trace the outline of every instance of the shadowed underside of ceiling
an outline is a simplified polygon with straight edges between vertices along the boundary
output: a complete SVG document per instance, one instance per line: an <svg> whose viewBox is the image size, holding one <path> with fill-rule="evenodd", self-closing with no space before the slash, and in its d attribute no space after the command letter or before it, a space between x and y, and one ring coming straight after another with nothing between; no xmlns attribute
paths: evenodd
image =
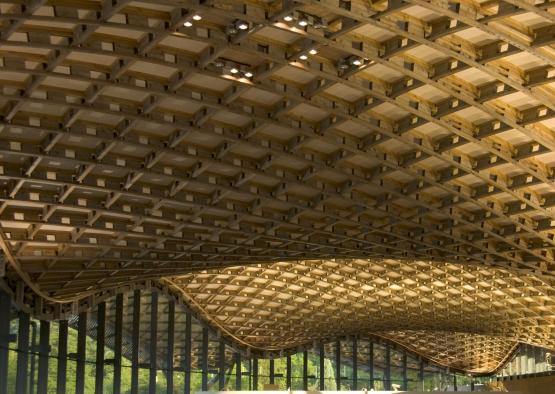
<svg viewBox="0 0 555 394"><path fill-rule="evenodd" d="M0 244L8 261L7 282L16 284L19 299L36 295L46 304L59 305L140 281L163 278L205 313L206 318L253 346L291 346L334 333L332 323L349 331L404 331L392 339L412 338L409 331L445 333L446 342L471 334L506 338L495 349L509 350L517 340L553 347L552 283L555 239L554 135L555 19L551 3L521 1L379 1L345 0L249 1L77 1L39 0L31 2L0 1ZM243 302L260 302L259 323L243 327L243 317L213 313ZM285 273L283 267L301 272L262 298L243 278L256 277L264 286ZM324 276L338 288L309 288L304 272ZM212 281L224 274L242 283L227 296L226 284ZM443 283L420 283L410 276L420 273ZM482 362L471 352L469 366ZM320 275L315 263L327 267ZM276 327L290 334L277 336Z"/></svg>

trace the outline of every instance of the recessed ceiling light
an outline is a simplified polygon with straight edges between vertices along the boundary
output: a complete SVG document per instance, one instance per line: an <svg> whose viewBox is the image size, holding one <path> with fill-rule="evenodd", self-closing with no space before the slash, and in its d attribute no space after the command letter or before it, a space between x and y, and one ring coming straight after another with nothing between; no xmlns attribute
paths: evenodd
<svg viewBox="0 0 555 394"><path fill-rule="evenodd" d="M308 59L307 55L303 54L299 56L299 59L302 60L306 60Z"/></svg>
<svg viewBox="0 0 555 394"><path fill-rule="evenodd" d="M244 76L248 78L251 78L253 75L253 73L251 72L245 72Z"/></svg>
<svg viewBox="0 0 555 394"><path fill-rule="evenodd" d="M230 73L233 74L235 74L239 72L239 70L235 67L234 67L230 69Z"/></svg>
<svg viewBox="0 0 555 394"><path fill-rule="evenodd" d="M182 24L186 27L192 27L193 25L191 21L186 21Z"/></svg>
<svg viewBox="0 0 555 394"><path fill-rule="evenodd" d="M298 22L299 25L303 27L307 26L308 25L308 21L305 19L300 19Z"/></svg>
<svg viewBox="0 0 555 394"><path fill-rule="evenodd" d="M291 15L287 15L284 17L283 18L285 21L289 22L293 21L293 16Z"/></svg>
<svg viewBox="0 0 555 394"><path fill-rule="evenodd" d="M202 19L202 16L198 14L194 14L196 15L193 15L192 19L196 21L198 21Z"/></svg>
<svg viewBox="0 0 555 394"><path fill-rule="evenodd" d="M314 48L313 48L309 50L309 54L314 55L318 53L318 51Z"/></svg>
<svg viewBox="0 0 555 394"><path fill-rule="evenodd" d="M244 22L240 22L237 24L237 28L241 30L247 30L249 27L248 23Z"/></svg>

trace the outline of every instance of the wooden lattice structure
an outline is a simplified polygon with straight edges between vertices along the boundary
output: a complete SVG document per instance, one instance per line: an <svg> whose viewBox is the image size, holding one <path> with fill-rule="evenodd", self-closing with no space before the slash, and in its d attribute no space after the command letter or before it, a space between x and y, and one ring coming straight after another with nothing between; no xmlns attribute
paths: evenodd
<svg viewBox="0 0 555 394"><path fill-rule="evenodd" d="M345 293L351 290L353 272L402 283L418 272L429 275L429 296L436 308L466 307L480 322L427 314L425 303L407 304L411 292L423 296L416 283L404 283L398 302L395 288L374 294L374 302L384 305L379 315L366 308L363 315L377 318L369 328L425 348L409 331L422 331L422 339L444 331L445 346L457 348L450 341L469 346L465 335L487 335L492 354L507 354L517 340L552 346L555 336L552 301L555 243L554 133L555 21L552 2L518 0L488 1L365 0L201 1L34 0L0 2L0 241L7 263L6 280L20 302L33 304L34 311L57 314L90 297L141 281L160 279L191 301L201 297L206 318L223 326L219 315L210 313L212 295L191 293L192 285L231 270L261 277L285 264L311 270L315 260L334 269L321 275L339 275ZM299 323L321 328L271 342L262 336L249 339L251 346L297 344L334 331L304 316L302 308L284 304L271 310ZM466 290L446 291L432 280L467 282L466 273L480 282L466 301ZM492 368L503 356L476 361L471 351L464 365ZM419 316L413 326L396 307ZM343 321L353 333L360 324L355 318ZM337 292L313 289L314 294L340 296ZM243 334L234 332L236 322L225 327L239 339ZM340 298L326 301L342 311ZM352 298L341 298L351 308Z"/></svg>

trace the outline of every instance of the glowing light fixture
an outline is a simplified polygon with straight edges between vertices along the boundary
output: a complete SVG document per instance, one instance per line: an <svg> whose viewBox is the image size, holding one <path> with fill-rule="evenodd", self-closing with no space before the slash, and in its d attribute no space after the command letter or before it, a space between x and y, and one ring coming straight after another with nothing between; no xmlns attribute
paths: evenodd
<svg viewBox="0 0 555 394"><path fill-rule="evenodd" d="M193 25L194 24L190 21L186 21L182 24L186 27L192 27Z"/></svg>
<svg viewBox="0 0 555 394"><path fill-rule="evenodd" d="M247 30L249 28L249 24L248 23L243 21L239 21L236 25L239 30Z"/></svg>
<svg viewBox="0 0 555 394"><path fill-rule="evenodd" d="M284 19L286 22L290 22L293 21L293 16L291 15L287 15L283 17L283 21Z"/></svg>
<svg viewBox="0 0 555 394"><path fill-rule="evenodd" d="M309 54L311 55L315 55L319 52L314 48L313 48L309 50Z"/></svg>
<svg viewBox="0 0 555 394"><path fill-rule="evenodd" d="M193 15L192 19L196 21L200 21L202 18L202 16L198 14L194 14L196 15Z"/></svg>
<svg viewBox="0 0 555 394"><path fill-rule="evenodd" d="M239 72L238 68L234 67L230 69L230 73L233 74L237 74Z"/></svg>
<svg viewBox="0 0 555 394"><path fill-rule="evenodd" d="M304 18L298 20L298 25L303 26L301 27L306 27L308 24L308 20Z"/></svg>
<svg viewBox="0 0 555 394"><path fill-rule="evenodd" d="M253 75L253 73L248 71L244 73L244 76L247 78L251 78Z"/></svg>

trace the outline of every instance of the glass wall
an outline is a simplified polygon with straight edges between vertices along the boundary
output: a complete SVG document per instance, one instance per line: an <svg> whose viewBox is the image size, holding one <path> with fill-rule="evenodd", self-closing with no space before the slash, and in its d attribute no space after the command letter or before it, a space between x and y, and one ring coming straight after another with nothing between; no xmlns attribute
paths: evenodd
<svg viewBox="0 0 555 394"><path fill-rule="evenodd" d="M525 344L520 344L513 356L505 366L499 372L497 376L501 378L517 376L523 375L551 373L555 368L555 355L552 350Z"/></svg>
<svg viewBox="0 0 555 394"><path fill-rule="evenodd" d="M283 390L321 390L383 390L388 389L433 391L454 389L455 379L458 389L468 391L486 380L448 372L445 368L422 360L419 356L378 338L358 338L348 337L322 344L317 343L293 353L251 355L243 349L234 348L220 335L206 326L170 298L146 289L108 300L90 311L77 314L67 320L48 322L32 319L28 314L9 308L10 319L3 345L9 349L7 370L0 372L0 377L5 376L9 393L23 392L43 394L63 392L70 393L192 393L203 390L261 390L272 388ZM523 345L499 375L550 371L550 353L544 349Z"/></svg>

